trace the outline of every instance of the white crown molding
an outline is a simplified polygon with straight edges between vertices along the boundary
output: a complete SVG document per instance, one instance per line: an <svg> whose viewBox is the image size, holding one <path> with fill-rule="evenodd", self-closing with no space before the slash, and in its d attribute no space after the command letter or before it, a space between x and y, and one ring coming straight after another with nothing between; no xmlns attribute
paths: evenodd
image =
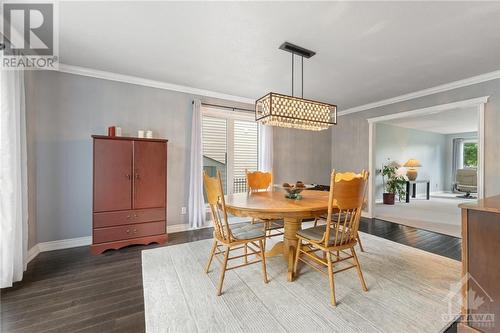
<svg viewBox="0 0 500 333"><path fill-rule="evenodd" d="M429 107L402 112L399 112L382 116L367 119L368 123L373 123L408 117L412 117L432 114L448 110L452 110L458 108L477 107L478 105L487 103L489 96L481 97L465 100L449 103L444 104L436 105Z"/></svg>
<svg viewBox="0 0 500 333"><path fill-rule="evenodd" d="M491 72L452 82L426 89L414 92L391 98L343 110L338 112L339 116L345 115L368 110L379 107L413 99L430 95L455 89L496 79L500 79L500 70Z"/></svg>
<svg viewBox="0 0 500 333"><path fill-rule="evenodd" d="M207 90L180 85L159 81L151 80L139 77L104 71L83 67L64 64L60 63L57 71L78 75L126 83L149 87L173 91L202 96L222 99L230 101L245 103L250 104L254 104L255 100L249 98L238 96Z"/></svg>

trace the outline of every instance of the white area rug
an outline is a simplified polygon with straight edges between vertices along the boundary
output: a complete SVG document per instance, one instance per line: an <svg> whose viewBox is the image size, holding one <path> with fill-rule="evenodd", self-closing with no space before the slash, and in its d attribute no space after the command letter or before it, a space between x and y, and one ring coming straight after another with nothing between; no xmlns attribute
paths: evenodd
<svg viewBox="0 0 500 333"><path fill-rule="evenodd" d="M453 197L447 198L443 195L438 197L431 196L431 200L427 200L418 198L411 198L410 203L398 202L394 205L375 204L375 217L380 219L405 225L436 232L461 238L461 211L458 205L463 202L470 203L476 202L474 200L460 199Z"/></svg>
<svg viewBox="0 0 500 333"><path fill-rule="evenodd" d="M358 252L369 291L363 292L354 269L337 274L335 278L337 301L337 308L330 307L328 277L306 266L301 266L300 274L294 282L287 282L285 277L286 265L281 257L270 258L267 265L270 281L267 285L263 283L260 263L227 272L222 296L216 296L216 287L219 275L219 263L215 259L209 275L203 273L212 240L207 240L142 251L142 260L146 326L147 332L361 332L443 332L451 322L442 317L448 313L448 294L451 283L456 283L460 278L460 262L432 254L373 236L361 233L366 253ZM452 313L459 313L459 295L451 301Z"/></svg>

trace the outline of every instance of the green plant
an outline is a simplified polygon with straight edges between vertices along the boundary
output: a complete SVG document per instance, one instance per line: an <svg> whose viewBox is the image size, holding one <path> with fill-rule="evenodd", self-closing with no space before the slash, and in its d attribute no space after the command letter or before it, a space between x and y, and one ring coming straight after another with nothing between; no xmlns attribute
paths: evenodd
<svg viewBox="0 0 500 333"><path fill-rule="evenodd" d="M398 175L397 172L400 166L397 162L388 160L387 164L383 165L382 171L382 175L385 193L392 193L398 196L400 201L405 198L406 192L405 187L406 183L406 179L402 175Z"/></svg>
<svg viewBox="0 0 500 333"><path fill-rule="evenodd" d="M464 166L469 167L477 167L477 143L464 143L463 150L463 162Z"/></svg>

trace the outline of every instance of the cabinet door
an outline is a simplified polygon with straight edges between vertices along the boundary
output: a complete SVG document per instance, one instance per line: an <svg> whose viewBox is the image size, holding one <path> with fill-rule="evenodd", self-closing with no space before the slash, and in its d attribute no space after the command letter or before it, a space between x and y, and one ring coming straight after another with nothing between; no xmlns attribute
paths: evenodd
<svg viewBox="0 0 500 333"><path fill-rule="evenodd" d="M165 195L166 183L166 143L162 142L138 141L134 141L134 209L165 207L166 201Z"/></svg>
<svg viewBox="0 0 500 333"><path fill-rule="evenodd" d="M94 139L94 212L131 209L132 199L132 172L133 142L122 140Z"/></svg>

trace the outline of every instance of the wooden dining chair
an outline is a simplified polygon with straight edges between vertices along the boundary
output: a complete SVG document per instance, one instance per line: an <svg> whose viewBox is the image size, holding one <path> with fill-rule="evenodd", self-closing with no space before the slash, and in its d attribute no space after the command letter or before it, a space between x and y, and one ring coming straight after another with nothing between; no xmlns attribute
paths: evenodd
<svg viewBox="0 0 500 333"><path fill-rule="evenodd" d="M323 220L326 224L327 215L322 215L318 217L316 217L314 223L314 227L318 226L319 221L323 222ZM356 236L361 252L365 252L362 244L361 239L359 236L359 231ZM343 177L355 177L357 173L351 172L344 172L346 173L342 173ZM332 217L333 220L344 219L347 217L345 215L341 216L337 215L340 213L335 213ZM363 206L363 208L366 204L366 191Z"/></svg>
<svg viewBox="0 0 500 333"><path fill-rule="evenodd" d="M358 228L369 175L364 169L361 174L345 173L336 173L334 169L331 175L328 212L326 225L321 225L297 231L298 243L293 271L296 276L299 260L324 273L319 267L326 266L329 279L331 294L331 305L336 306L334 279L334 274L356 267L363 290L368 291L354 246L358 243ZM335 270L337 264L343 265L348 263L348 267L340 267ZM318 251L322 252L323 256L315 255Z"/></svg>
<svg viewBox="0 0 500 333"><path fill-rule="evenodd" d="M265 247L266 233L261 226L247 222L230 225L228 219L228 215L226 209L222 182L219 169L217 172L217 177L211 178L204 171L204 182L206 198L210 207L214 229L214 241L205 271L208 274L211 263L214 257L220 260L218 256L223 256L217 295L221 296L225 273L226 271L256 263L262 262L262 267L264 278L264 282L268 283L265 254ZM228 268L228 261L235 259L243 259L243 263ZM230 257L230 252L243 248L243 254ZM256 255L252 261L248 261L248 256Z"/></svg>
<svg viewBox="0 0 500 333"><path fill-rule="evenodd" d="M246 168L245 170L247 185L247 192L249 193L263 191L273 191L273 178L271 172L260 172L262 171L249 172ZM251 223L263 223L268 238L283 235L284 222L283 219L257 219L253 218Z"/></svg>

